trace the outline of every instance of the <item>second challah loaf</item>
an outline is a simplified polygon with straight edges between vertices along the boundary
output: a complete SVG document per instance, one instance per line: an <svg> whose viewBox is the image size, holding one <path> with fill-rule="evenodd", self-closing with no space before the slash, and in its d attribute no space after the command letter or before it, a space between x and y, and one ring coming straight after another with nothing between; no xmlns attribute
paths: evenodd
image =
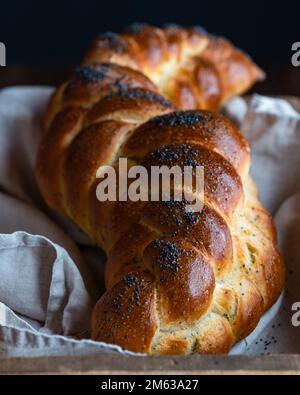
<svg viewBox="0 0 300 395"><path fill-rule="evenodd" d="M217 110L227 100L233 96L241 94L247 90L257 81L264 79L264 72L254 64L246 54L236 48L226 39L208 34L200 27L186 28L171 24L162 29L143 24L133 24L124 33L118 34L109 32L101 35L92 43L84 59L85 64L110 62L129 67L142 72L159 88L160 92L168 97L177 106L182 109L194 109L198 108L212 110Z"/></svg>

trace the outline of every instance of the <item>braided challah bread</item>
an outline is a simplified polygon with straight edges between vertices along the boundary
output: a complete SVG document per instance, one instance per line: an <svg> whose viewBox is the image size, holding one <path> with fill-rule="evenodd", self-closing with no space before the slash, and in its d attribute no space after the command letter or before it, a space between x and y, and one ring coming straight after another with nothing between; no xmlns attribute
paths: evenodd
<svg viewBox="0 0 300 395"><path fill-rule="evenodd" d="M37 177L41 191L49 206L71 217L107 254L106 279L107 290L95 306L92 319L92 339L117 344L128 350L155 354L227 353L234 343L248 335L256 326L261 316L276 300L282 291L284 282L284 267L276 246L276 237L272 219L260 204L255 187L248 174L250 161L248 144L233 124L223 116L204 110L181 111L182 107L196 107L215 108L228 97L248 87L260 72L247 58L225 41L208 37L198 30L170 27L164 30L147 27L119 36L108 34L96 41L86 56L84 65L75 71L71 79L56 91L50 102L46 118L47 132L40 147L37 160ZM201 212L188 211L186 201L99 201L96 196L98 168L103 165L113 165L118 173L118 158L127 158L130 166L138 164L148 169L152 166L204 166L204 204ZM203 78L194 79L197 67L204 67ZM236 64L231 71L230 61Z"/></svg>
<svg viewBox="0 0 300 395"><path fill-rule="evenodd" d="M185 29L173 24L162 29L142 24L134 24L122 34L117 34L109 32L101 35L93 42L84 59L85 64L111 62L140 71L150 79L159 88L160 92L165 95L179 108L184 110L200 108L210 110L217 110L227 100L235 95L241 94L250 88L254 82L264 79L265 75L244 53L237 49L229 42L223 38L207 34L202 28L196 27Z"/></svg>

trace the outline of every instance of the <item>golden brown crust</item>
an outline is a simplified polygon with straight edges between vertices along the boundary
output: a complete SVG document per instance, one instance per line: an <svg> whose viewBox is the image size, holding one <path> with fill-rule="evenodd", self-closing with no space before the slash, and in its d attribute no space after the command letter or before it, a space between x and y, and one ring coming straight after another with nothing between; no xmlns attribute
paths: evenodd
<svg viewBox="0 0 300 395"><path fill-rule="evenodd" d="M109 343L122 344L124 348L139 352L149 352L151 348L151 341L156 331L157 325L155 310L155 300L154 283L152 275L148 272L142 271L133 271L125 275L123 279L101 297L95 307L92 320L93 332L92 338L96 340L101 340Z"/></svg>
<svg viewBox="0 0 300 395"><path fill-rule="evenodd" d="M105 278L107 290L95 307L92 320L92 339L114 343L132 351L161 354L227 353L233 344L246 336L254 329L263 313L274 303L283 289L284 279L284 266L276 247L276 232L270 215L261 207L255 186L248 175L250 160L248 144L233 124L225 117L209 111L179 111L163 94L182 108L199 106L216 109L227 98L246 89L259 75L259 71L248 58L225 40L209 36L198 29L184 29L174 26L160 29L149 26L137 26L121 35L105 35L93 44L85 59L86 64L77 70L71 79L55 92L51 100L46 118L47 133L41 145L37 160L37 178L43 195L50 206L69 216L99 245L107 252L107 262ZM96 173L100 165L113 165L117 173L116 181L118 193L118 162L119 157L127 157L129 167L138 164L149 168L153 165L204 167L204 186L203 209L199 212L188 211L187 201L113 201L99 202L96 195L98 182Z"/></svg>
<svg viewBox="0 0 300 395"><path fill-rule="evenodd" d="M204 146L219 153L227 159L236 169L240 175L248 172L249 162L249 149L248 144L237 128L222 115L212 114L210 111L199 111L174 112L156 117L143 124L135 130L123 146L122 155L130 157L143 157L150 152L154 151L159 145L165 145L188 142L193 145Z"/></svg>
<svg viewBox="0 0 300 395"><path fill-rule="evenodd" d="M94 123L87 128L82 130L80 134L73 140L65 157L64 164L63 175L65 182L64 186L65 190L65 197L68 202L68 211L70 216L76 221L84 223L89 221L89 217L88 212L80 210L83 204L83 200L88 199L88 193L95 179L95 174L100 166L112 163L117 152L119 142L123 140L130 129L130 124L115 121L103 121L105 122Z"/></svg>
<svg viewBox="0 0 300 395"><path fill-rule="evenodd" d="M39 185L46 201L54 208L58 210L62 210L64 206L62 199L64 198L62 182L61 181L61 174L65 149L73 138L81 131L82 121L85 111L80 107L66 107L65 109L58 113L50 127L49 131L43 140L40 146L38 154L36 171L38 179L40 180Z"/></svg>
<svg viewBox="0 0 300 395"><path fill-rule="evenodd" d="M160 316L164 318L161 321L161 328L165 329L175 324L184 326L191 325L199 320L209 307L211 302L215 285L215 280L213 270L208 260L203 256L187 241L182 238L177 236L172 238L156 240L147 246L144 252L143 257L145 266L155 275L157 286L158 297L157 302L159 304Z"/></svg>
<svg viewBox="0 0 300 395"><path fill-rule="evenodd" d="M227 218L231 215L243 198L243 191L240 177L232 165L222 156L210 149L203 146L195 146L188 143L183 144L163 145L148 154L141 163L145 168L150 170L152 166L161 166L165 165L169 167L178 166L183 170L185 166L202 167L204 171L204 188L205 198L215 209L219 211Z"/></svg>
<svg viewBox="0 0 300 395"><path fill-rule="evenodd" d="M224 354L229 352L235 340L232 330L227 318L212 313L207 322L203 324L203 328L197 337L194 346L193 353L198 354Z"/></svg>
<svg viewBox="0 0 300 395"><path fill-rule="evenodd" d="M228 40L210 35L197 27L191 28L184 28L174 25L170 25L163 28L159 28L143 24L134 24L122 34L110 33L102 34L93 42L84 59L85 64L110 62L142 71L146 75L160 87L160 91L166 94L180 108L185 110L199 108L211 110L217 110L226 100L235 95L241 94L251 87L255 82L264 79L264 73L251 60L248 56L236 48Z"/></svg>

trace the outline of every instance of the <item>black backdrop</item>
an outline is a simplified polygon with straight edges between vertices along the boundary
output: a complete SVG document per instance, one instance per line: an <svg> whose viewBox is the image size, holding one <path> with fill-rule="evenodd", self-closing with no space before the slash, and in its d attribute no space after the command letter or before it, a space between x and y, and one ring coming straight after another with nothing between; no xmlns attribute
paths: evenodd
<svg viewBox="0 0 300 395"><path fill-rule="evenodd" d="M0 9L0 40L7 45L7 64L16 62L29 63L78 61L89 41L98 33L108 30L119 31L125 25L135 22L146 22L156 24L161 24L167 22L175 22L187 25L201 25L211 32L224 35L229 38L238 46L246 50L259 62L272 61L282 63L290 62L292 42L300 41L300 1L283 0L277 3L269 1L255 0L241 1L187 0L150 0L146 1L138 0L100 0L96 1L84 0L63 1L1 0Z"/></svg>

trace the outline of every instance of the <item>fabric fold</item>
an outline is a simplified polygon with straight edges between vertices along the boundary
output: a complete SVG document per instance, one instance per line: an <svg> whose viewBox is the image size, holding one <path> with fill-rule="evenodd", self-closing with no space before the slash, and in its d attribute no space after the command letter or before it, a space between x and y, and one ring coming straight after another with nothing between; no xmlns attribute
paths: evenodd
<svg viewBox="0 0 300 395"><path fill-rule="evenodd" d="M36 184L34 171L36 154L43 131L42 122L45 107L53 90L49 87L14 87L0 90L0 354L8 356L59 355L85 355L93 353L123 352L119 347L89 340L89 325L92 306L103 291L103 271L105 256L75 225L50 210L43 201ZM236 122L250 143L252 151L252 164L251 173L257 184L263 204L274 215L278 230L279 246L287 264L287 292L263 318L254 333L234 347L231 353L257 354L269 352L300 352L300 331L291 324L293 302L300 301L299 281L300 277L300 242L300 185L299 180L300 158L300 99L273 98L255 95L248 98L235 98L226 105L224 112Z"/></svg>

